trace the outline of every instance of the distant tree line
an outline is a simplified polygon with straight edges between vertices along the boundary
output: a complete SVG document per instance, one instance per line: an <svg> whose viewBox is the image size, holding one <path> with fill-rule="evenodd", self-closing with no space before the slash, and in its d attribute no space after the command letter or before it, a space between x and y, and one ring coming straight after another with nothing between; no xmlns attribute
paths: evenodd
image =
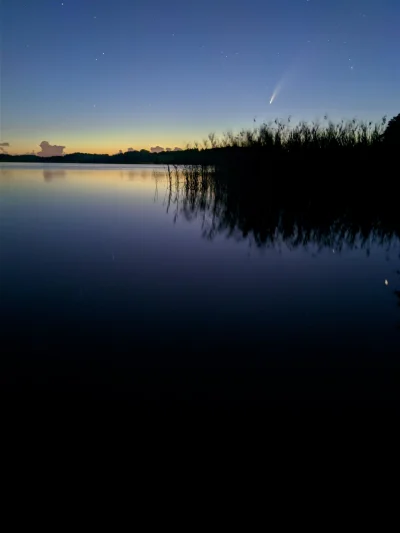
<svg viewBox="0 0 400 533"><path fill-rule="evenodd" d="M18 155L0 154L0 161L5 162L20 162L43 163L58 163L119 164L163 164L169 165L200 164L203 158L198 156L200 152L197 148L179 151L154 153L146 150L135 151L131 151L114 155L82 153L78 152L61 156L44 157L30 154L24 155Z"/></svg>

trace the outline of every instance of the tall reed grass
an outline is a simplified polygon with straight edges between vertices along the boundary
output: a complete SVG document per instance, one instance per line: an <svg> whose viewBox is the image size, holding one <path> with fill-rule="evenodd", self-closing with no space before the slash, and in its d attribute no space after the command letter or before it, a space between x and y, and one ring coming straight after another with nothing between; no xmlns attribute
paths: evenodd
<svg viewBox="0 0 400 533"><path fill-rule="evenodd" d="M235 134L231 131L224 132L221 137L217 137L214 133L210 133L207 139L203 139L203 149L230 148L259 148L281 150L288 152L293 150L343 148L371 147L381 144L387 120L384 116L381 121L376 123L361 121L354 119L335 123L325 116L322 124L317 121L310 123L304 121L292 126L290 116L286 122L276 118L273 122L264 123L252 129L242 129L239 133ZM200 144L196 142L192 146L188 144L188 149L199 149Z"/></svg>

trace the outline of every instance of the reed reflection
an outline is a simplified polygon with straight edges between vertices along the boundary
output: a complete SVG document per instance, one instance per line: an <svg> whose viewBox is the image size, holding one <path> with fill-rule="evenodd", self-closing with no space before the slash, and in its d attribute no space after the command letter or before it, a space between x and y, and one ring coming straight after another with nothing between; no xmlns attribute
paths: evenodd
<svg viewBox="0 0 400 533"><path fill-rule="evenodd" d="M324 191L320 183L317 188L308 183L301 184L301 180L266 181L250 179L244 175L220 175L211 167L195 166L180 168L176 166L167 168L166 212L173 209L175 222L180 215L189 221L200 217L203 237L212 240L220 233L236 239L248 239L260 247L271 247L284 244L290 249L314 245L321 249L330 248L333 253L340 252L344 246L351 249L363 248L369 254L371 246L375 244L389 248L400 236L400 221L397 215L398 209L395 198L387 194L382 195L376 190L370 190L366 186L357 188L353 182L347 189L342 189L339 183L337 191L328 186Z"/></svg>

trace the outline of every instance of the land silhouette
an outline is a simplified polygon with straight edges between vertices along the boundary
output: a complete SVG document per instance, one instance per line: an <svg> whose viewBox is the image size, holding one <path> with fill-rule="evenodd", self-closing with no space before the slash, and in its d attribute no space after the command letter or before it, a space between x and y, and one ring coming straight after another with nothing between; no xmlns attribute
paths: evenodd
<svg viewBox="0 0 400 533"><path fill-rule="evenodd" d="M241 170L246 165L256 169L265 168L265 164L276 163L297 162L299 158L324 157L326 162L329 156L335 160L366 156L379 158L386 157L400 144L400 114L387 122L385 116L380 123L356 121L356 119L334 123L325 116L323 124L316 122L311 123L302 122L292 127L290 116L286 122L278 120L252 129L244 129L237 134L228 131L219 138L212 132L200 143L195 141L192 145L188 144L185 150L167 151L129 150L125 152L112 155L106 154L94 154L78 152L61 156L44 157L32 154L16 155L0 153L0 162L7 162L117 164L212 165L220 168Z"/></svg>

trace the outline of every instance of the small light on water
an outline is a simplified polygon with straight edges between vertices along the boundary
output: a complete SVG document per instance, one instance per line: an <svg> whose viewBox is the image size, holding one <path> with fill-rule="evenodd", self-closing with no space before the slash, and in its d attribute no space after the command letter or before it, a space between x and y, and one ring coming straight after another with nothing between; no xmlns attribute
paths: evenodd
<svg viewBox="0 0 400 533"><path fill-rule="evenodd" d="M387 286L389 284L387 279L386 281L385 279L385 285Z"/></svg>

